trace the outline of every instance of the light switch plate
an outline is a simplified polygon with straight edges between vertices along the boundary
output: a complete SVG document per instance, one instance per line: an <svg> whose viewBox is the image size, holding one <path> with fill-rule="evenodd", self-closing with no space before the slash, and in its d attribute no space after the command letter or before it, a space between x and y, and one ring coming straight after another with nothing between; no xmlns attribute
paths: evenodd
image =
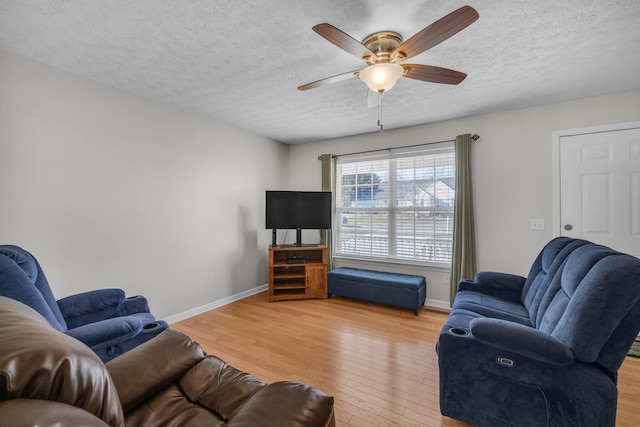
<svg viewBox="0 0 640 427"><path fill-rule="evenodd" d="M530 229L533 230L544 230L544 219L530 219Z"/></svg>

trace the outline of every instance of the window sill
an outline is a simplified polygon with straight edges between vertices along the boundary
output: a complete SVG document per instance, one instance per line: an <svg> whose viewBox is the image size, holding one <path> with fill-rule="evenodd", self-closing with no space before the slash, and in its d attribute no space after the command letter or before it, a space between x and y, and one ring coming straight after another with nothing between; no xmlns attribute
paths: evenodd
<svg viewBox="0 0 640 427"><path fill-rule="evenodd" d="M394 259L380 258L370 258L350 256L340 255L335 255L333 260L354 263L358 263L370 265L382 264L392 266L400 266L404 268L444 272L446 273L450 272L451 268L450 264L442 263L427 262L403 261Z"/></svg>

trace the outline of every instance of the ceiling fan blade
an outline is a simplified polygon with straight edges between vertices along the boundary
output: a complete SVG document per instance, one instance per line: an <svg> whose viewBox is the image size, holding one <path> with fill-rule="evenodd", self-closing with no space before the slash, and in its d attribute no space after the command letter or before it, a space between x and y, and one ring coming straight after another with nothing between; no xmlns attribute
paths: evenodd
<svg viewBox="0 0 640 427"><path fill-rule="evenodd" d="M311 28L318 34L330 42L349 53L361 59L367 60L369 58L374 61L378 59L374 52L373 52L351 36L339 29L327 23L322 23Z"/></svg>
<svg viewBox="0 0 640 427"><path fill-rule="evenodd" d="M406 73L402 76L408 78L436 83L449 84L456 85L463 81L466 78L467 74L457 71L445 68L427 65L417 64L401 64Z"/></svg>
<svg viewBox="0 0 640 427"><path fill-rule="evenodd" d="M298 90L302 91L330 84L339 82L357 76L361 70L356 70L329 77L312 82L298 87Z"/></svg>
<svg viewBox="0 0 640 427"><path fill-rule="evenodd" d="M435 46L456 34L477 20L480 17L476 10L469 6L463 6L428 26L404 42L393 51L390 56L393 60L401 61L406 60L419 54Z"/></svg>

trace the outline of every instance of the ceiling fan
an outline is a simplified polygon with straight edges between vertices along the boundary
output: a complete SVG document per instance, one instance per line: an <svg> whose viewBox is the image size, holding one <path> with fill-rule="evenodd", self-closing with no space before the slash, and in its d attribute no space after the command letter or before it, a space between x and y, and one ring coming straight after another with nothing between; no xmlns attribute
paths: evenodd
<svg viewBox="0 0 640 427"><path fill-rule="evenodd" d="M360 42L341 30L327 23L318 24L312 28L318 34L345 51L363 60L368 64L366 68L336 75L309 83L298 87L299 90L306 90L345 80L357 76L374 92L381 94L392 88L400 77L436 83L457 85L466 78L466 74L455 70L422 64L399 64L435 46L456 34L477 20L479 16L476 10L469 6L463 6L426 27L404 42L401 35L395 32L387 31L378 32L370 35Z"/></svg>

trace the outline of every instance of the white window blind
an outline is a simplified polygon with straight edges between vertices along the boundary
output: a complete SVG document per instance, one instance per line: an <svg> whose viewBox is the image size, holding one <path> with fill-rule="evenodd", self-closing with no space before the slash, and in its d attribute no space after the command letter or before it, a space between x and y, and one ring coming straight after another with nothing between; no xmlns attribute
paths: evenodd
<svg viewBox="0 0 640 427"><path fill-rule="evenodd" d="M450 264L452 247L455 165L453 148L448 148L380 158L339 160L337 165L336 194L336 256L378 259L382 258L405 263L419 263Z"/></svg>

